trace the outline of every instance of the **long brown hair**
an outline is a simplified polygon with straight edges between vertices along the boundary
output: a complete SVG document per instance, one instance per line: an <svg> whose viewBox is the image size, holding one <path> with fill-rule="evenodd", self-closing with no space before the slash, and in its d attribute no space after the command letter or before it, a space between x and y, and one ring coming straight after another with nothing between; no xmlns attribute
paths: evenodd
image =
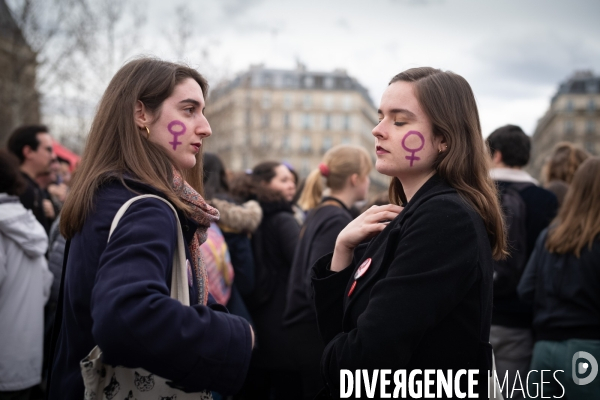
<svg viewBox="0 0 600 400"><path fill-rule="evenodd" d="M190 78L195 80L200 86L205 97L208 89L207 81L194 69L181 65L150 58L140 58L127 63L114 75L101 100L90 130L80 164L73 177L71 191L63 207L60 226L61 232L68 239L81 230L87 217L93 210L95 193L101 185L111 179L117 178L125 185L124 174L129 174L141 182L152 186L161 192L177 207L185 211L189 211L187 206L178 197L172 188L173 170L174 166L168 154L162 147L147 140L146 131L140 131L134 120L134 108L137 101L141 101L154 118L159 118L162 104L173 92L176 86L184 80ZM202 170L201 155L198 153L196 167L186 171L179 171L184 178L193 188L202 194Z"/></svg>
<svg viewBox="0 0 600 400"><path fill-rule="evenodd" d="M546 248L552 253L560 254L573 253L578 257L586 244L591 248L595 238L600 234L600 157L591 157L582 163L576 171L563 203L557 216L551 225L546 242Z"/></svg>
<svg viewBox="0 0 600 400"><path fill-rule="evenodd" d="M573 144L568 142L559 142L554 148L552 153L547 163L544 167L543 173L546 183L556 180L560 180L570 184L576 171L583 161L590 157L589 153Z"/></svg>
<svg viewBox="0 0 600 400"><path fill-rule="evenodd" d="M494 258L499 259L506 255L506 240L503 220L496 187L489 175L488 164L489 155L481 133L481 127L476 102L471 87L463 77L454 73L428 67L420 67L407 70L393 77L389 84L400 81L412 83L418 100L424 111L431 121L434 135L443 137L448 145L447 150L438 154L433 166L439 175L455 189L458 193L482 218L488 234ZM395 204L405 203L407 199L399 178L393 177L389 189L390 201Z"/></svg>
<svg viewBox="0 0 600 400"><path fill-rule="evenodd" d="M364 148L351 145L339 145L327 151L323 157L322 163L326 168L325 185L332 190L339 190L343 188L348 178L354 174L358 174L362 178L366 177L372 168L372 162L370 156ZM322 180L323 172L318 168L309 173L300 197L297 204L304 210L309 210L315 207L319 204L324 189Z"/></svg>

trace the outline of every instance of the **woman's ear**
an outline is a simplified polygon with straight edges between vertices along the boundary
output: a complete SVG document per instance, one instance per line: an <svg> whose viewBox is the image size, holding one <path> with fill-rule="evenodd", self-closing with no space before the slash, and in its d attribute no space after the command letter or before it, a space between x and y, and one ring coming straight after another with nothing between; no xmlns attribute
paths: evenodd
<svg viewBox="0 0 600 400"><path fill-rule="evenodd" d="M150 125L151 121L151 117L149 113L146 109L144 104L139 100L135 103L134 112L134 120L139 129L143 129Z"/></svg>
<svg viewBox="0 0 600 400"><path fill-rule="evenodd" d="M357 186L360 180L360 178L359 174L354 173L348 178L351 186Z"/></svg>

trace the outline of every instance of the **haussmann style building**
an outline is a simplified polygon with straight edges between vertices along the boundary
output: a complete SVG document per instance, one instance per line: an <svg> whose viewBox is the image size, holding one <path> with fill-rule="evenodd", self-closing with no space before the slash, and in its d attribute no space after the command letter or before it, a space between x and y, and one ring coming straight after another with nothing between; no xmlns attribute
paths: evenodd
<svg viewBox="0 0 600 400"><path fill-rule="evenodd" d="M532 139L532 158L528 168L534 177L539 177L542 168L553 148L558 142L565 141L575 143L594 155L600 154L600 76L596 76L590 71L577 71L571 77L561 84L556 94L552 97L549 109L539 121Z"/></svg>
<svg viewBox="0 0 600 400"><path fill-rule="evenodd" d="M221 84L210 91L206 112L214 135L206 142L206 151L214 152L220 156L228 168L234 171L247 170L262 161L273 160L286 162L292 165L300 177L306 177L311 170L317 167L324 153L333 146L340 144L352 144L364 147L375 159L374 140L371 131L378 121L376 109L366 89L355 79L342 70L323 72L308 71L301 63L293 70L269 69L261 65L255 66L240 74L232 81ZM386 189L389 179L373 170L371 177L373 190Z"/></svg>

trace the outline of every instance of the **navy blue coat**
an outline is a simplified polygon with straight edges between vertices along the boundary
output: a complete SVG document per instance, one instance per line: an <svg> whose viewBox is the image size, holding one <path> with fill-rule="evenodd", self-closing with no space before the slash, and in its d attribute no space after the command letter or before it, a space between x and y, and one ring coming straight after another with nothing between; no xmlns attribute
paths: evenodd
<svg viewBox="0 0 600 400"><path fill-rule="evenodd" d="M197 304L197 290L194 278L190 288L190 308L169 297L173 254L176 246L176 221L172 210L158 199L143 199L132 204L119 223L107 245L108 232L114 216L123 203L136 195L116 180L101 187L96 194L94 211L87 217L82 230L72 238L66 267L62 323L54 360L49 399L59 400L82 399L84 390L79 363L97 344L103 352L103 361L108 364L135 368L140 367L172 381L174 386L187 391L212 390L227 394L237 392L244 381L251 355L251 335L249 325L244 319L228 314L225 308L215 303L211 296L208 306ZM179 212L185 240L188 244L198 226ZM140 193L160 194L150 187L127 180L129 186ZM186 246L187 259L191 258Z"/></svg>

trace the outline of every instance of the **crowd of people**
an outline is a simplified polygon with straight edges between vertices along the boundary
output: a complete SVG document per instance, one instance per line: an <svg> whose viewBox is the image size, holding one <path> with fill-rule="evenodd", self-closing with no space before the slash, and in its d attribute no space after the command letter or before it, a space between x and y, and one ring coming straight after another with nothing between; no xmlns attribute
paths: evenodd
<svg viewBox="0 0 600 400"><path fill-rule="evenodd" d="M340 398L342 370L481 370L475 389L481 398L488 398L488 371L495 370L501 381L507 375L504 398L529 398L545 384L544 394L571 399L600 398L600 379L588 385L574 384L574 354L582 350L600 360L600 160L571 143L559 143L546 161L541 184L526 172L532 142L519 126L505 125L483 138L473 91L461 75L430 68L414 68L395 75L382 96L372 150L344 144L327 150L318 166L302 181L292 167L280 160L261 162L248 171L229 171L217 154L202 152L203 142L214 133L203 113L208 83L194 68L155 59L141 58L125 64L112 79L98 107L80 163L76 166L55 155L49 128L39 125L16 128L0 158L0 400L17 399L287 399ZM388 192L368 195L371 170L392 177ZM563 370L551 384L529 370ZM466 376L455 384L467 393Z"/></svg>

